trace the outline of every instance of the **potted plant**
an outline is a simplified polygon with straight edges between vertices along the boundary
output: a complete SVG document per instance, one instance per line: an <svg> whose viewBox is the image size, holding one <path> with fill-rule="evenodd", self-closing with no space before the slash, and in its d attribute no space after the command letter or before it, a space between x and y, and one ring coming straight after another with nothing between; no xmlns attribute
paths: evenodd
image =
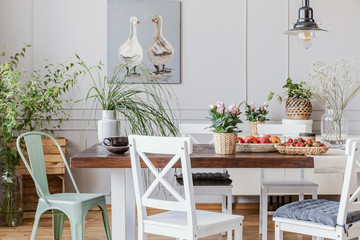
<svg viewBox="0 0 360 240"><path fill-rule="evenodd" d="M240 119L240 115L241 113L239 109L240 105L236 106L234 103L227 108L222 102L218 101L215 105L210 105L209 113L210 115L210 119L212 123L210 127L214 133L213 133L215 152L218 154L234 154L236 150L237 133L242 132L237 127L238 124L243 122Z"/></svg>
<svg viewBox="0 0 360 240"><path fill-rule="evenodd" d="M23 214L22 203L22 199L21 176L16 172L19 165L19 156L16 150L10 146L15 143L17 135L27 131L42 130L51 130L50 123L55 123L54 128L59 127L62 122L68 118L68 113L65 109L66 105L69 101L63 97L75 83L77 78L81 72L77 71L73 71L74 63L61 64L55 65L49 64L44 67L43 71L35 71L31 74L23 74L25 71L18 66L21 58L25 56L26 49L28 46L27 44L20 52L10 57L4 63L0 64L0 112L1 116L0 123L0 161L2 169L1 184L1 188L3 192L0 210L0 223L9 226L15 226L21 223ZM1 55L6 57L5 51ZM55 120L54 116L59 116Z"/></svg>
<svg viewBox="0 0 360 240"><path fill-rule="evenodd" d="M139 79L141 79L141 83L132 84L125 81L128 76L124 70L126 68L126 64L119 65L115 70L110 80L106 76L102 77L100 73L102 65L101 64L95 67L89 67L79 58L80 63L83 67L86 74L90 76L93 86L89 89L85 98L80 100L86 103L92 101L93 113L100 107L103 114L103 118L98 124L98 139L101 143L109 135L119 135L120 131L120 124L117 118L118 113L122 115L125 119L125 124L130 130L131 134L154 135L160 135L165 136L172 135L176 136L178 133L178 129L174 122L175 117L171 105L172 101L175 100L174 95L165 85L161 85L147 68L142 65L138 65L140 72ZM112 126L106 126L107 122L104 122L104 116L110 114L113 121L111 122ZM126 135L125 125L122 133Z"/></svg>
<svg viewBox="0 0 360 240"><path fill-rule="evenodd" d="M313 67L312 71L309 75L307 83L311 87L314 97L326 110L321 120L321 133L322 141L333 147L337 147L344 148L346 140L348 136L348 121L344 116L344 111L349 104L360 92L359 60L338 59L334 65L321 61L314 61L312 65Z"/></svg>
<svg viewBox="0 0 360 240"><path fill-rule="evenodd" d="M266 120L267 122L269 119L265 116L270 112L268 111L267 110L268 105L265 101L264 105L262 105L257 108L253 102L250 106L247 102L245 108L245 112L246 120L249 121L250 130L250 134L254 136L257 136L258 134L257 125L260 124L264 124Z"/></svg>
<svg viewBox="0 0 360 240"><path fill-rule="evenodd" d="M287 98L285 108L286 106L286 115L288 119L297 120L309 120L312 113L312 105L310 99L312 94L310 89L305 82L301 82L297 84L293 83L292 79L288 78L283 88L287 89L286 94ZM269 102L273 97L275 92L271 92L268 97ZM283 97L277 94L280 105L282 103Z"/></svg>

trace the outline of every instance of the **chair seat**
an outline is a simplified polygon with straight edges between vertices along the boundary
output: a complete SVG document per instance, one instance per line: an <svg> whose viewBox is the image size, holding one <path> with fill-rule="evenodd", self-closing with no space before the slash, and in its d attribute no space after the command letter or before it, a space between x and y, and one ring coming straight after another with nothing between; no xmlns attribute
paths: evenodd
<svg viewBox="0 0 360 240"><path fill-rule="evenodd" d="M311 181L304 179L261 179L261 184L264 186L286 187L308 186L308 187L312 186L314 187L318 187L318 184L315 183Z"/></svg>
<svg viewBox="0 0 360 240"><path fill-rule="evenodd" d="M91 202L99 200L99 201L104 199L104 195L100 194L93 194L73 193L60 193L58 194L54 194L47 196L49 202L54 203L69 204L73 204L71 205L87 202Z"/></svg>
<svg viewBox="0 0 360 240"><path fill-rule="evenodd" d="M167 212L149 216L144 220L144 224L149 224L165 226L173 228L177 228L186 229L188 228L187 221L186 212L169 211ZM239 216L227 214L213 212L198 210L196 212L198 226L198 230L204 230L202 229L212 228L220 224L225 224L239 220L243 220L243 216Z"/></svg>
<svg viewBox="0 0 360 240"><path fill-rule="evenodd" d="M339 202L324 200L326 199L309 199L311 200L306 200L294 202L283 206L278 209L274 214L274 218L284 218L304 221L317 223L333 227L337 226L337 218L339 206ZM349 212L347 216L347 223L351 223L360 220L360 211L355 211L353 212Z"/></svg>

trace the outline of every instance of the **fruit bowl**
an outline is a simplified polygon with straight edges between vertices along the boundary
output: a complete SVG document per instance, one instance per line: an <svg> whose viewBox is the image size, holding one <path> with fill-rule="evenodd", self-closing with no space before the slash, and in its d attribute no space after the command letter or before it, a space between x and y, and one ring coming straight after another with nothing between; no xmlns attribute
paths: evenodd
<svg viewBox="0 0 360 240"><path fill-rule="evenodd" d="M326 153L330 148L330 146L314 147L297 147L285 146L281 146L275 145L276 150L280 152L281 154L296 155L322 155Z"/></svg>
<svg viewBox="0 0 360 240"><path fill-rule="evenodd" d="M273 143L263 143L265 144L259 143L255 144L251 143L237 143L236 146L236 152L273 152L277 151Z"/></svg>

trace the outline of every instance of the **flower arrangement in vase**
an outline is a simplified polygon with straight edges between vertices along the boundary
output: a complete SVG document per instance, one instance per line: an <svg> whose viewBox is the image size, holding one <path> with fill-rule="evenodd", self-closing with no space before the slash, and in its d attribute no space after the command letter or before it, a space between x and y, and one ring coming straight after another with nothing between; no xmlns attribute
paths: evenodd
<svg viewBox="0 0 360 240"><path fill-rule="evenodd" d="M243 122L240 119L240 115L241 113L239 109L240 105L236 106L234 103L227 108L222 102L218 101L215 105L210 105L209 113L212 124L211 124L210 128L213 129L214 135L213 133L215 152L219 154L234 154L236 150L237 133L242 132L237 127L238 124Z"/></svg>
<svg viewBox="0 0 360 240"><path fill-rule="evenodd" d="M349 104L360 92L360 83L359 60L338 59L333 66L322 61L314 61L312 65L313 67L308 79L308 84L311 88L315 99L325 107L327 112L322 116L321 125L321 133L322 141L334 147L344 148L346 140L348 136L348 121L344 116L344 110Z"/></svg>
<svg viewBox="0 0 360 240"><path fill-rule="evenodd" d="M287 89L285 96L287 96L286 103L285 108L286 106L286 115L288 119L295 120L309 120L312 113L312 105L310 100L312 93L309 86L304 82L297 83L293 83L293 80L290 78L288 78L285 85L282 88ZM284 96L277 95L278 100L281 105ZM274 96L274 92L270 92L268 98L269 102Z"/></svg>
<svg viewBox="0 0 360 240"><path fill-rule="evenodd" d="M258 107L256 107L254 103L250 103L252 104L250 106L247 102L245 108L245 112L246 120L249 121L250 131L251 135L256 136L258 135L257 125L260 124L264 124L266 120L267 122L269 119L265 116L270 112L268 111L267 110L268 105L265 101L264 104Z"/></svg>

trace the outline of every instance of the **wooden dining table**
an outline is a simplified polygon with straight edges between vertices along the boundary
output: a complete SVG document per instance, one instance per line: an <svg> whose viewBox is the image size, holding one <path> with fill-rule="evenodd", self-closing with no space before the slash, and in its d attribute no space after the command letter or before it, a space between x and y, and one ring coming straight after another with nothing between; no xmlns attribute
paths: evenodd
<svg viewBox="0 0 360 240"><path fill-rule="evenodd" d="M97 144L70 158L70 164L71 168L111 168L111 193L112 215L112 238L116 240L135 240L135 200L131 170L131 163L129 153L121 154L114 154L107 151L106 147L100 144ZM191 156L191 167L194 168L314 168L314 160L312 156L296 155L282 155L278 152L264 153L239 153L228 155L215 154L213 145L207 144L194 144ZM172 156L152 154L148 156L156 168L163 168ZM173 167L180 167L179 162ZM145 167L145 164L141 166Z"/></svg>

